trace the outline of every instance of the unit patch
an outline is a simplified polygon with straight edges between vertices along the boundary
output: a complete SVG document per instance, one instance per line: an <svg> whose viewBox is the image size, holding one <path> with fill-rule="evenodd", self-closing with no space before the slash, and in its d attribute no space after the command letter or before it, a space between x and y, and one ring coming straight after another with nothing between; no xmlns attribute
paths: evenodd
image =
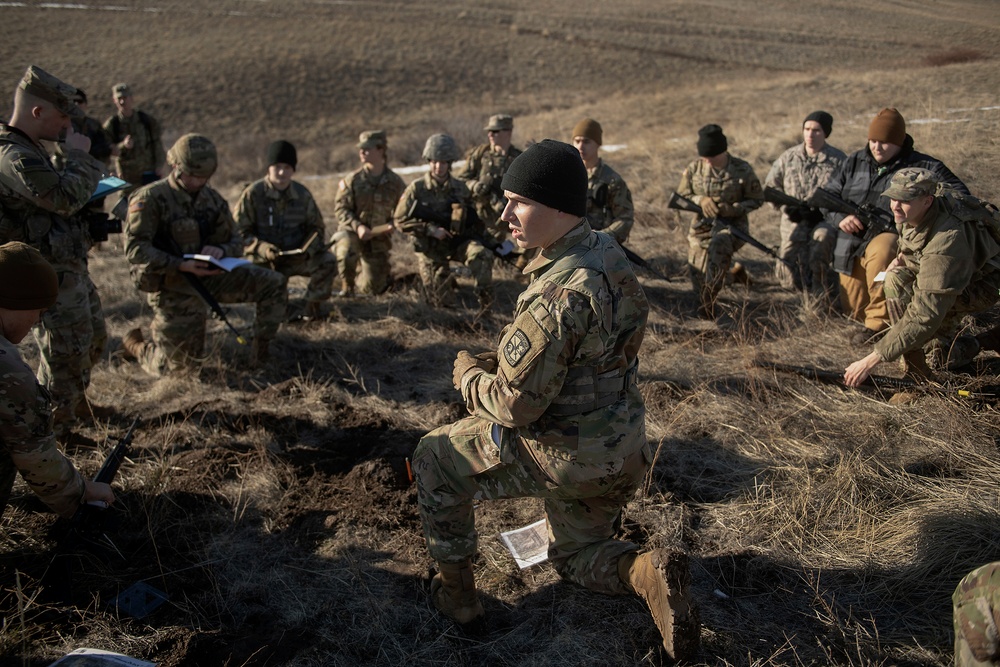
<svg viewBox="0 0 1000 667"><path fill-rule="evenodd" d="M504 347L503 353L508 364L512 367L516 367L532 347L527 335L521 329L517 329L512 335Z"/></svg>

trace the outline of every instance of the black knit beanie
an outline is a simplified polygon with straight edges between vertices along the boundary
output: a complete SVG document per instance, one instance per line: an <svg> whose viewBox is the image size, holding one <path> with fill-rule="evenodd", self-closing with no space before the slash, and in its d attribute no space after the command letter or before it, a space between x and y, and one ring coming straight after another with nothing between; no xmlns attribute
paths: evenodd
<svg viewBox="0 0 1000 667"><path fill-rule="evenodd" d="M728 147L727 139L719 125L714 124L710 124L702 127L699 131L699 137L697 143L697 149L699 157L713 157L721 154L727 151Z"/></svg>
<svg viewBox="0 0 1000 667"><path fill-rule="evenodd" d="M803 128L806 122L813 121L817 122L823 130L826 137L829 137L832 132L833 119L832 115L827 112L821 110L817 110L809 114L803 121Z"/></svg>
<svg viewBox="0 0 1000 667"><path fill-rule="evenodd" d="M294 145L287 141L283 140L278 140L273 142L268 146L267 153L267 165L269 166L281 163L289 165L294 169L297 167L297 153Z"/></svg>
<svg viewBox="0 0 1000 667"><path fill-rule="evenodd" d="M511 163L502 180L501 188L566 213L579 216L586 215L588 180L587 171L578 151L571 145L551 139L546 139L529 147Z"/></svg>

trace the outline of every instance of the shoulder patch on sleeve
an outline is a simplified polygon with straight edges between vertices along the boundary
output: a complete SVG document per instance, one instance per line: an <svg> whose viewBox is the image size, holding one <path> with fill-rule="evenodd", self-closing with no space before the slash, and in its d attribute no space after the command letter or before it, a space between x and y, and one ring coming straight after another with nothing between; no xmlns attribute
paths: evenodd
<svg viewBox="0 0 1000 667"><path fill-rule="evenodd" d="M141 201L134 201L129 204L128 213L139 212L143 210L146 202L139 200Z"/></svg>
<svg viewBox="0 0 1000 667"><path fill-rule="evenodd" d="M532 345L530 340L523 330L518 328L512 334L505 345L503 351L504 356L508 364L512 367L516 367L526 356L531 349Z"/></svg>

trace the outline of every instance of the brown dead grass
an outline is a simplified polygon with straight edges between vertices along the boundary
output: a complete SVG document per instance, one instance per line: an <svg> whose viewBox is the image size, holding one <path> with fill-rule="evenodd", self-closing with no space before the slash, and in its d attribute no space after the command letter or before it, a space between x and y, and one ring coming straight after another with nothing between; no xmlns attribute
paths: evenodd
<svg viewBox="0 0 1000 667"><path fill-rule="evenodd" d="M392 259L399 288L376 299L337 302L328 323L284 327L271 366L257 370L221 324L210 324L208 364L195 376L155 380L122 359L114 344L131 326L148 326L150 312L133 289L116 242L91 256L113 340L108 360L94 372L92 399L142 416L135 452L117 480L123 505L108 533L125 558L57 548L58 527L19 484L0 531L0 662L41 665L81 644L113 649L171 665L617 665L661 665L654 627L637 599L601 597L561 582L549 566L518 570L495 535L541 517L538 500L481 504L476 513L481 533L478 577L491 623L483 635L465 636L431 610L424 587L428 562L404 461L421 434L464 413L450 382L450 364L458 349L492 346L521 286L501 269L497 315L472 325L469 310L428 311L402 278L413 273L413 252L398 238ZM515 143L568 135L576 120L591 115L604 124L606 143L627 146L604 156L629 182L640 214L629 245L668 275L683 274L686 223L664 205L693 152L697 128L708 121L723 124L733 153L750 161L762 178L778 153L797 141L801 117L820 107L836 116L833 143L850 152L863 144L870 119L883 105L900 108L919 149L942 158L980 195L997 201L998 71L977 61L912 64L970 43L990 62L997 57L997 8L987 0L955 0L934 5L832 1L805 13L790 0L759 7L728 0L709 4L626 2L612 15L599 3L286 3L186 3L127 0L119 12L4 7L2 74L14 83L29 60L88 88L98 117L111 111L101 92L119 78L135 82L140 104L165 122L168 140L192 130L216 138L224 159L215 183L232 202L242 183L259 177L263 147L278 135L299 143L301 174L331 220L338 173L354 167L356 133L377 126L389 130L393 164L415 164L427 134L449 130L464 148L481 141L484 118L500 110L516 114ZM859 354L844 343L851 326L772 284L769 260L750 248L740 253L756 284L723 293L733 331L693 319L690 286L640 275L652 305L642 364L648 435L658 460L623 520L622 535L645 545L684 547L693 557L694 590L704 624L699 665L946 665L950 659L950 591L967 570L998 557L997 409L929 394L910 406L891 407L878 397L748 368L756 356L840 369ZM141 579L170 594L170 602L142 622L120 616L107 605L119 590ZM765 243L777 244L777 216L763 209L752 217L753 232ZM96 471L102 453L81 449L71 453L85 472ZM125 415L86 433L97 440L124 430ZM73 564L73 586L53 574L53 553ZM249 329L253 310L241 305L229 310L238 328ZM979 371L990 379L1000 365L990 356ZM301 298L304 282L292 280L293 297Z"/></svg>

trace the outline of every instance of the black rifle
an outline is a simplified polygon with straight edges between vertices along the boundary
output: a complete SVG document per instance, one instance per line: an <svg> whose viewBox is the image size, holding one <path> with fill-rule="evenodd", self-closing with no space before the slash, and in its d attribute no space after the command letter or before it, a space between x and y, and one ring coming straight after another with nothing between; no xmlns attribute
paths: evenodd
<svg viewBox="0 0 1000 667"><path fill-rule="evenodd" d="M985 392L945 387L938 387L906 378L898 378L880 375L869 375L859 387L876 390L890 389L894 390L917 389L978 400L994 400L998 398L997 394L989 391ZM826 383L847 387L844 380L844 372L820 369L813 367L791 365L759 360L754 360L753 365L758 368L793 374Z"/></svg>
<svg viewBox="0 0 1000 667"><path fill-rule="evenodd" d="M218 319L222 321L235 335L238 343L247 346L247 342L240 332L229 320L224 310L219 302L205 286L198 276L186 271L180 271L192 288L210 308ZM168 233L158 234L154 239L154 246L165 252L177 255L183 259L184 254L178 243ZM163 247L165 244L168 248Z"/></svg>
<svg viewBox="0 0 1000 667"><path fill-rule="evenodd" d="M453 234L452 240L457 241L464 239L478 242L500 259L517 268L517 259L510 246L506 244L500 243L474 231L475 226L482 226L481 220L471 207L465 206L467 219L460 234L454 234L452 230L453 221L449 215L439 213L418 201L414 201L407 212L406 217L433 223L446 229Z"/></svg>
<svg viewBox="0 0 1000 667"><path fill-rule="evenodd" d="M853 215L860 221L864 228L863 232L855 235L867 242L879 234L886 232L896 232L893 216L886 211L870 204L857 205L846 201L835 194L819 187L806 203L810 206L848 215Z"/></svg>
<svg viewBox="0 0 1000 667"><path fill-rule="evenodd" d="M717 220L728 228L732 235L779 261L790 269L795 270L795 266L746 232L721 217L713 218L705 218L701 207L689 199L673 191L667 205L671 208L696 214L703 224L710 224Z"/></svg>
<svg viewBox="0 0 1000 667"><path fill-rule="evenodd" d="M108 484L112 483L124 459L128 456L136 427L140 417L136 417L123 437L118 439L117 445L111 450L98 472L93 479L94 482L99 482ZM90 505L81 505L69 522L71 530L78 532L86 523L88 515L94 506Z"/></svg>
<svg viewBox="0 0 1000 667"><path fill-rule="evenodd" d="M786 207L785 214L789 220L795 223L805 223L811 227L823 221L824 215L818 207L812 206L806 201L791 196L773 187L765 187L763 192L764 200L775 205Z"/></svg>
<svg viewBox="0 0 1000 667"><path fill-rule="evenodd" d="M669 282L673 279L658 271L651 266L649 262L628 248L623 244L619 244L620 247L628 260L633 264L644 269L656 277L668 282Z"/></svg>

